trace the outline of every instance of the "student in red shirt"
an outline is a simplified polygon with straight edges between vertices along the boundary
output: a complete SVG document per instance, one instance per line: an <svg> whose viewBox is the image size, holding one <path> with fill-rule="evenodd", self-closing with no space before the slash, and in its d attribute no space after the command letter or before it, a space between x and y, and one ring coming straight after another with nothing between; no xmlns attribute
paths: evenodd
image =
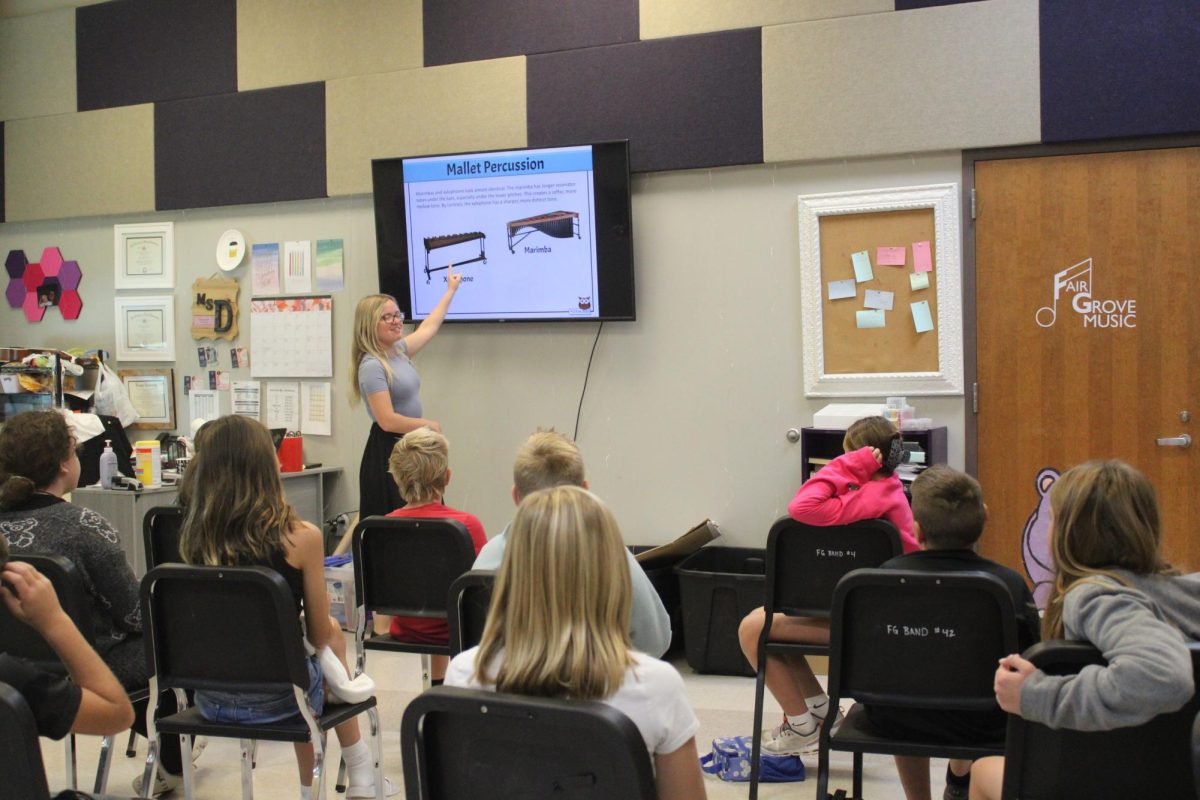
<svg viewBox="0 0 1200 800"><path fill-rule="evenodd" d="M408 433L396 443L389 460L389 471L407 505L393 511L388 516L410 518L440 518L456 520L464 524L470 534L477 555L487 541L484 527L476 516L442 504L443 493L450 480L451 472L448 466L448 442L443 435L427 427L422 427ZM449 636L447 623L443 620L398 616L391 619L390 635L397 640L414 643L446 644ZM434 685L442 684L449 658L434 655L431 660L431 677Z"/></svg>

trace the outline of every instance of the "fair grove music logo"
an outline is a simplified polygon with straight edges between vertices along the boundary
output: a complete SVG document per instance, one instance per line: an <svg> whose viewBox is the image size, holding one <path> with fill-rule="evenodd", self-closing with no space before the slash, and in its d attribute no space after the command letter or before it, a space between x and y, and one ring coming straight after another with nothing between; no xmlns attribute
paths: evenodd
<svg viewBox="0 0 1200 800"><path fill-rule="evenodd" d="M1039 308L1035 314L1035 320L1040 327L1047 328L1055 325L1058 301L1066 295L1071 295L1070 305L1072 309L1080 315L1084 328L1136 328L1136 300L1131 298L1120 300L1109 299L1099 300L1092 298L1093 260L1089 258L1054 274L1054 292L1052 305Z"/></svg>

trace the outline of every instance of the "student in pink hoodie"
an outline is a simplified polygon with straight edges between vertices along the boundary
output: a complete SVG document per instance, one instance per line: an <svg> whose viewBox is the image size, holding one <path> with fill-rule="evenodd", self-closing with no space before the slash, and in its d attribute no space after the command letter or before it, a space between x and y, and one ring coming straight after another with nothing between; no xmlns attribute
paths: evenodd
<svg viewBox="0 0 1200 800"><path fill-rule="evenodd" d="M911 508L894 470L900 463L903 453L900 432L884 417L866 417L850 425L843 440L844 453L811 476L788 505L788 514L795 520L812 525L826 526L847 524L866 519L886 519L898 529L905 554L921 549L914 535ZM764 680L784 710L783 724L762 732L763 750L773 754L800 754L817 750L820 726L830 711L827 698L804 656L769 656ZM772 639L824 644L829 643L829 620L774 614L771 629ZM765 621L764 609L760 607L745 617L739 626L739 639L743 651L752 668L757 668L758 643Z"/></svg>

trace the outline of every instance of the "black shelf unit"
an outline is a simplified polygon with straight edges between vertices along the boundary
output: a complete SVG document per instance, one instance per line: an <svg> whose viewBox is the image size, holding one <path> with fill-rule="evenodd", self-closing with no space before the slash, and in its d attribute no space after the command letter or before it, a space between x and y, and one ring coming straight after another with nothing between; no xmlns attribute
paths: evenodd
<svg viewBox="0 0 1200 800"><path fill-rule="evenodd" d="M844 453L842 445L845 434L845 429L834 429L806 427L801 430L802 482L808 480L814 470L810 459L832 459ZM943 426L922 430L903 431L903 439L908 442L915 442L926 454L926 465L947 463L947 428Z"/></svg>

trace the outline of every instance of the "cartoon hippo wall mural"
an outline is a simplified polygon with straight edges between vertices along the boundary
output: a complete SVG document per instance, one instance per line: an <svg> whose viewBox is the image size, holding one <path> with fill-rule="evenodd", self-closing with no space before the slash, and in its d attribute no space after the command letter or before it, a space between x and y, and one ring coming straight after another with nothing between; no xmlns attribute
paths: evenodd
<svg viewBox="0 0 1200 800"><path fill-rule="evenodd" d="M1047 467L1039 471L1035 483L1040 499L1037 507L1027 519L1022 536L1022 558L1026 572L1034 585L1033 594L1038 608L1044 610L1052 585L1055 573L1049 547L1050 520L1050 489L1061 474L1054 468Z"/></svg>

